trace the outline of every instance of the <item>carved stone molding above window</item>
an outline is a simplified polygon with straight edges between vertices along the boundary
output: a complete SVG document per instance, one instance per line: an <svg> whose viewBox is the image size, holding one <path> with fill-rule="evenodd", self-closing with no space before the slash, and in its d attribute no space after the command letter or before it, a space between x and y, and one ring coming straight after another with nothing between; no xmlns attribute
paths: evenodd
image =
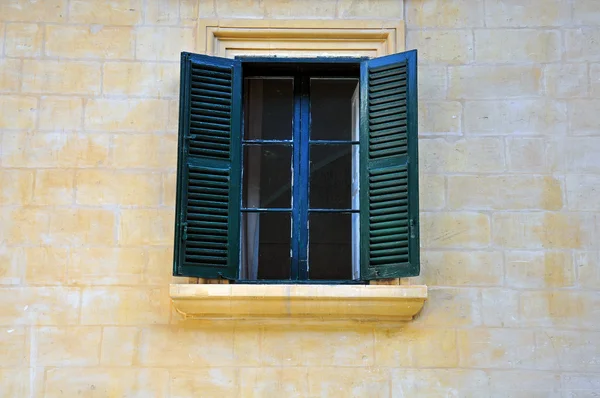
<svg viewBox="0 0 600 398"><path fill-rule="evenodd" d="M224 319L250 320L255 319L306 319L330 321L339 320L374 321L410 321L422 308L427 298L427 287L422 285L304 285L204 284L171 284L170 295L176 310L187 319L219 320Z"/></svg>

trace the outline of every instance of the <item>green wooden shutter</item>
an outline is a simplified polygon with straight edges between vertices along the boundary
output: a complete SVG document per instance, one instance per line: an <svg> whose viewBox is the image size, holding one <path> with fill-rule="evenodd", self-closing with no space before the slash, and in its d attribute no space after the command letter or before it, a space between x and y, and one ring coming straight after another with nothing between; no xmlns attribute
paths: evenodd
<svg viewBox="0 0 600 398"><path fill-rule="evenodd" d="M182 53L181 69L177 188L174 257L174 275L210 278L237 278L239 271L240 240L239 235L241 162L240 157L242 75L240 61L187 53Z"/></svg>
<svg viewBox="0 0 600 398"><path fill-rule="evenodd" d="M360 197L361 279L366 280L418 276L420 268L419 255L418 163L417 134L417 54L415 50L365 61L361 64L360 135Z"/></svg>

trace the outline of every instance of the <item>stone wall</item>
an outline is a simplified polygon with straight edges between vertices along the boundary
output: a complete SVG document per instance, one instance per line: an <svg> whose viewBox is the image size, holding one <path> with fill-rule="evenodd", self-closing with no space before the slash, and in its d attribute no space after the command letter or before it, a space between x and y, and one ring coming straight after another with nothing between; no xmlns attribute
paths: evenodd
<svg viewBox="0 0 600 398"><path fill-rule="evenodd" d="M591 0L381 0L0 0L0 358L0 397L188 397L192 396L465 397L592 397L600 391L600 59L600 2ZM417 320L397 327L374 325L330 326L185 323L171 310L167 291L171 276L175 180L179 51L193 51L197 17L256 18L322 18L349 18L406 20L408 49L418 48L420 60L420 114L422 275L413 281L430 285L430 299Z"/></svg>

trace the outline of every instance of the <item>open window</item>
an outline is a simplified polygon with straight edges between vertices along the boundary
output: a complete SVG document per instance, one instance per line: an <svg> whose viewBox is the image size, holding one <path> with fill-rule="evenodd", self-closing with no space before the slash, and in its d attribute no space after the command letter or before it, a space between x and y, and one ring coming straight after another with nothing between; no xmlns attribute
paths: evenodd
<svg viewBox="0 0 600 398"><path fill-rule="evenodd" d="M416 276L419 269L416 50L375 59L343 58L293 59L251 58L227 59L182 53L177 196L174 275L226 279L240 283L363 283L368 280Z"/></svg>

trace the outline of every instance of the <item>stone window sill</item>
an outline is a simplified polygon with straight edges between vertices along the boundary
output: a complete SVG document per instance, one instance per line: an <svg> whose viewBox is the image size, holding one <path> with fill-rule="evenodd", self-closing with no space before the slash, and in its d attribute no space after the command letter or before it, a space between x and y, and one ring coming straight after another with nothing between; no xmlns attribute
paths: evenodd
<svg viewBox="0 0 600 398"><path fill-rule="evenodd" d="M427 297L427 286L421 285L269 285L217 284L171 284L170 289L170 296L177 311L189 319L281 319L292 318L330 320L395 321L410 321L422 308Z"/></svg>

